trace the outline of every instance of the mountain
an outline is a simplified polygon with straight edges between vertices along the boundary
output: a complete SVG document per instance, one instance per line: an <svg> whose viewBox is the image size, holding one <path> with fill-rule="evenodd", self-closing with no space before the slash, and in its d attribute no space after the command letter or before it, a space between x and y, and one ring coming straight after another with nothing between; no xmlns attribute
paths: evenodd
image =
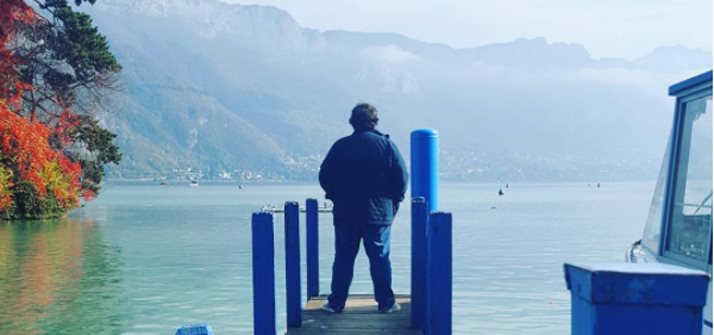
<svg viewBox="0 0 714 335"><path fill-rule="evenodd" d="M640 69L652 71L670 71L675 72L690 68L711 68L712 60L712 53L704 50L687 48L680 45L656 48L652 53L634 61L634 66Z"/></svg>
<svg viewBox="0 0 714 335"><path fill-rule="evenodd" d="M521 38L511 42L487 45L472 50L471 53L473 59L486 63L503 65L511 67L532 68L539 67L572 68L574 69L594 66L597 62L593 60L585 47L579 44L554 43L550 44L542 37L531 39Z"/></svg>
<svg viewBox="0 0 714 335"><path fill-rule="evenodd" d="M666 97L666 86L711 67L711 52L676 47L656 49L652 54L632 62L616 58L593 59L585 47L575 43L550 43L542 37L456 50L442 44L426 43L397 34L315 30L302 27L286 12L270 6L231 5L214 0L103 0L92 6L83 6L106 36L124 69L121 75L122 90L116 94L103 122L119 134L118 143L125 155L121 165L110 169L112 177L180 176L200 171L208 178L216 178L225 170L243 178L281 180L314 180L322 158L334 140L351 132L347 121L351 107L362 100L375 104L380 112L380 129L390 134L407 157L410 130L424 126L440 130L442 177L463 180L598 180L652 177L658 168L671 119L672 101Z"/></svg>

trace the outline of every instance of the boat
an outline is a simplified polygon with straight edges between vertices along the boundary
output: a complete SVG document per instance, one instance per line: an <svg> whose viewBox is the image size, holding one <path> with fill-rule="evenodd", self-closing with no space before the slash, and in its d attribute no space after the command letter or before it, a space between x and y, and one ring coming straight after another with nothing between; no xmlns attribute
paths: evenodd
<svg viewBox="0 0 714 335"><path fill-rule="evenodd" d="M276 204L265 204L260 210L266 212L279 213L284 213L284 206ZM325 202L317 207L319 213L331 213L334 206L330 203ZM306 212L306 206L300 206L299 209L302 213Z"/></svg>
<svg viewBox="0 0 714 335"><path fill-rule="evenodd" d="M673 126L669 138L642 237L627 249L626 260L632 263L665 263L705 271L712 276L712 98L712 72L710 71L671 86L668 91L670 95L676 97ZM712 285L710 280L703 315L702 334L712 335Z"/></svg>
<svg viewBox="0 0 714 335"><path fill-rule="evenodd" d="M189 184L190 187L197 187L199 186L199 182L196 180L191 180Z"/></svg>
<svg viewBox="0 0 714 335"><path fill-rule="evenodd" d="M502 189L499 189L498 194L500 196L504 195L504 191L503 193Z"/></svg>
<svg viewBox="0 0 714 335"><path fill-rule="evenodd" d="M284 206L282 206L275 204L265 204L261 209L261 211L266 212L279 213L283 213L284 211Z"/></svg>
<svg viewBox="0 0 714 335"><path fill-rule="evenodd" d="M333 204L332 203L324 202L322 205L318 206L318 212L322 212L324 213L328 212L332 212L333 208ZM304 212L306 210L303 208L300 210Z"/></svg>

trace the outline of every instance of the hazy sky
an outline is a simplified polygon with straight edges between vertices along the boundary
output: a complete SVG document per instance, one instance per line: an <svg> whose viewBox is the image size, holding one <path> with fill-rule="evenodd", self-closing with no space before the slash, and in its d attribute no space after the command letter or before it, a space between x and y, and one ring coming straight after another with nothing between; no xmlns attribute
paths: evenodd
<svg viewBox="0 0 714 335"><path fill-rule="evenodd" d="M542 36L551 41L582 43L594 57L621 57L632 59L643 56L658 46L681 45L712 50L712 0L490 0L442 0L438 1L416 0L332 0L222 0L233 3L271 5L287 10L303 26L321 30L340 29L354 31L370 31L395 32L424 41L444 43L453 47L473 47L495 42L507 42L520 37L533 37Z"/></svg>

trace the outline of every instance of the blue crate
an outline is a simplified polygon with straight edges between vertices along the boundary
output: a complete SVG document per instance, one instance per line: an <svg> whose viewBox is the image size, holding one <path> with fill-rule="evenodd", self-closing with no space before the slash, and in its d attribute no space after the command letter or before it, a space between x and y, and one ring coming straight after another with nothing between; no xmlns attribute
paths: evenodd
<svg viewBox="0 0 714 335"><path fill-rule="evenodd" d="M623 263L610 263L612 264L564 265L567 287L571 291L572 311L572 335L649 334L701 335L702 309L705 304L709 277L708 273L676 266L658 263L641 264Z"/></svg>
<svg viewBox="0 0 714 335"><path fill-rule="evenodd" d="M196 324L192 325L187 325L179 327L174 335L214 335L212 328L207 324Z"/></svg>

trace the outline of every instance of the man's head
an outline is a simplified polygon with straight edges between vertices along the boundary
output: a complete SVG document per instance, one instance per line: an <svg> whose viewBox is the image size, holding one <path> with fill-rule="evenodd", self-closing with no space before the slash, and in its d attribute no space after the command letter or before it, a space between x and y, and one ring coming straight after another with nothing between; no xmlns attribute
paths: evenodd
<svg viewBox="0 0 714 335"><path fill-rule="evenodd" d="M365 103L358 103L352 110L351 116L349 120L355 131L371 130L375 128L379 120L377 116L377 109L373 106L369 104Z"/></svg>

